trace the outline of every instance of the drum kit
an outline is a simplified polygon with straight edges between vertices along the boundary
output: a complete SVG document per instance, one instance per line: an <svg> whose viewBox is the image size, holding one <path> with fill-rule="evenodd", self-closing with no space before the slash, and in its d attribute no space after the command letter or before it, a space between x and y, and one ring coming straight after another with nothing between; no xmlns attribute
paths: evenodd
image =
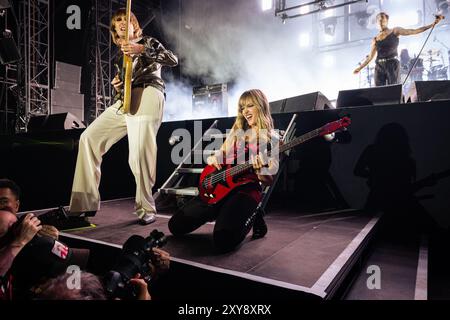
<svg viewBox="0 0 450 320"><path fill-rule="evenodd" d="M445 58L445 50L437 49L430 49L421 53L419 56L410 57L407 49L403 49L399 57L400 63L400 80L402 84L406 80L410 85L416 81L441 80L449 80L450 49L445 44L439 41L435 38L434 42L439 42L447 51L447 61ZM364 71L360 73L360 77L359 81L360 87L373 87L374 69L372 66L367 66ZM409 72L410 72L408 79L406 79Z"/></svg>
<svg viewBox="0 0 450 320"><path fill-rule="evenodd" d="M444 57L440 49L430 49L423 53L418 57L411 58L408 62L401 65L401 74L402 78L406 77L410 69L412 69L410 75L410 81L435 80L448 80L448 65L446 65Z"/></svg>

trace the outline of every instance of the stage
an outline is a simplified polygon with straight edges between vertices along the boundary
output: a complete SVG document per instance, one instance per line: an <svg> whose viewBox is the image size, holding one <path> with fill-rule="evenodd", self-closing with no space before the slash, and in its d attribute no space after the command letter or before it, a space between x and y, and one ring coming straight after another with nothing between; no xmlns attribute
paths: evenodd
<svg viewBox="0 0 450 320"><path fill-rule="evenodd" d="M368 146L377 143L388 146L387 151L374 156L373 163L382 163L384 171L389 173L382 186L386 187L399 182L403 156L396 153L399 147L390 145L390 140L377 140L383 131L394 124L407 134L406 140L399 140L401 148L408 147L416 164L416 181L414 199L444 228L448 221L449 181L446 174L449 154L445 152L449 137L448 120L450 111L447 101L382 106L360 107L299 112L296 130L297 136L344 115L351 115L352 124L348 132L351 137L330 144L317 140L297 149L291 156L284 173L269 201L266 216L269 232L263 239L251 240L251 232L239 249L227 254L218 254L212 245L211 232L214 224L207 224L191 234L180 238L172 237L166 228L171 213L162 208L155 223L145 226L137 225L137 218L132 214L134 186L127 167L127 139L122 140L107 154L102 165L103 173L100 191L104 200L98 213L91 220L97 227L63 232L61 238L71 246L90 248L92 253L91 271L101 275L114 265L123 244L132 234L147 236L155 228L168 235L168 244L164 247L172 256L171 272L155 287L153 294L161 299L182 301L187 297L195 301L226 299L230 291L236 299L322 300L327 299L444 299L450 295L445 287L450 281L443 267L448 259L446 240L433 242L436 250L428 251L430 241L403 237L403 221L397 227L395 237L386 238L380 228L384 215L361 210L372 191L366 179L358 176L357 164ZM67 205L76 157L76 142L81 130L2 138L6 143L1 145L8 161L2 168L24 188L24 209L43 212L58 204ZM169 177L174 167L169 158L171 149L167 142L176 127L193 128L193 121L163 123L158 136L158 188ZM382 273L381 290L371 290L367 286L371 266L379 266ZM276 125L284 129L292 117L292 113L274 114ZM20 165L38 158L42 166L38 171ZM433 183L424 184L420 181L430 176L434 177ZM232 119L221 119L222 127L227 127ZM205 119L203 125L204 131L213 119ZM390 137L405 137L395 130Z"/></svg>
<svg viewBox="0 0 450 320"><path fill-rule="evenodd" d="M179 238L171 236L167 226L170 215L159 212L157 221L151 225L143 226L136 223L136 218L133 214L133 199L103 201L101 210L89 221L97 227L63 232L63 239L70 244L75 240L83 240L88 247L91 242L101 243L107 246L120 246L132 235L136 234L146 237L153 229L157 229L167 235L168 241L164 249L170 253L174 262L207 271L226 275L285 289L315 298L326 299L332 298L348 273L359 259L362 252L373 234L380 216L357 210L347 210L307 214L296 212L295 207L289 210L273 208L265 218L270 231L263 239L251 240L251 231L241 246L232 252L225 254L218 254L212 244L212 235L213 223L208 223L193 233Z"/></svg>

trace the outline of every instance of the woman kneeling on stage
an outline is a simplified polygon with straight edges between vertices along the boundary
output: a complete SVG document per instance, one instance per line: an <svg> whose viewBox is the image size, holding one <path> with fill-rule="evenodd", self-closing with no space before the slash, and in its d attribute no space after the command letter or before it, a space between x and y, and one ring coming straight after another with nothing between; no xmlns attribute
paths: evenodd
<svg viewBox="0 0 450 320"><path fill-rule="evenodd" d="M246 183L236 188L222 200L212 206L199 196L186 203L181 209L176 212L169 222L169 229L173 235L180 236L194 231L209 221L215 221L213 235L214 245L222 252L232 251L244 240L253 225L253 238L263 237L267 231L267 227L260 212L256 210L262 198L262 185L270 185L273 181L273 175L277 172L279 163L277 158L268 156L267 152L279 145L279 139L273 128L273 122L268 101L264 93L256 88L245 92L240 97L238 105L238 114L228 136L220 149L207 159L207 163L218 171L230 164L241 164L249 160L253 168L245 174Z"/></svg>

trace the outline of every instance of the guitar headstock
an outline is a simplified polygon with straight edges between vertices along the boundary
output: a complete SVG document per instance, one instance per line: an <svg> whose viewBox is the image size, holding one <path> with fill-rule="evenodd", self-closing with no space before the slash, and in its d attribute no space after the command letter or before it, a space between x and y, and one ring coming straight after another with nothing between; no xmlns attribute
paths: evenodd
<svg viewBox="0 0 450 320"><path fill-rule="evenodd" d="M351 119L348 117L342 117L341 119L325 124L320 130L320 136L322 136L347 128L351 123Z"/></svg>

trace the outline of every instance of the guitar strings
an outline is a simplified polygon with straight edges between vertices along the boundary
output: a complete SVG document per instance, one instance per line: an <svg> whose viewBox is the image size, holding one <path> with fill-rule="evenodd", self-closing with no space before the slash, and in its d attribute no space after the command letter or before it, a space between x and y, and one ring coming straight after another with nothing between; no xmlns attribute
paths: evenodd
<svg viewBox="0 0 450 320"><path fill-rule="evenodd" d="M252 166L248 161L243 164L240 164L219 173L214 174L206 179L203 183L205 187L209 184L215 184L221 181L226 179L227 175L235 175L241 171L245 171ZM295 139L284 145L286 149L290 149L289 148L318 136L322 128L318 128L307 133Z"/></svg>
<svg viewBox="0 0 450 320"><path fill-rule="evenodd" d="M238 165L216 174L214 174L203 181L204 188L209 184L215 184L221 181L226 179L227 173L232 176L242 171L244 171L252 166L248 161L243 164ZM283 152L295 146L305 142L314 138L320 135L320 134L324 129L325 126L313 130L289 142L281 147L286 150L280 151ZM338 129L331 131L333 132L338 130ZM269 154L270 157L270 151Z"/></svg>

